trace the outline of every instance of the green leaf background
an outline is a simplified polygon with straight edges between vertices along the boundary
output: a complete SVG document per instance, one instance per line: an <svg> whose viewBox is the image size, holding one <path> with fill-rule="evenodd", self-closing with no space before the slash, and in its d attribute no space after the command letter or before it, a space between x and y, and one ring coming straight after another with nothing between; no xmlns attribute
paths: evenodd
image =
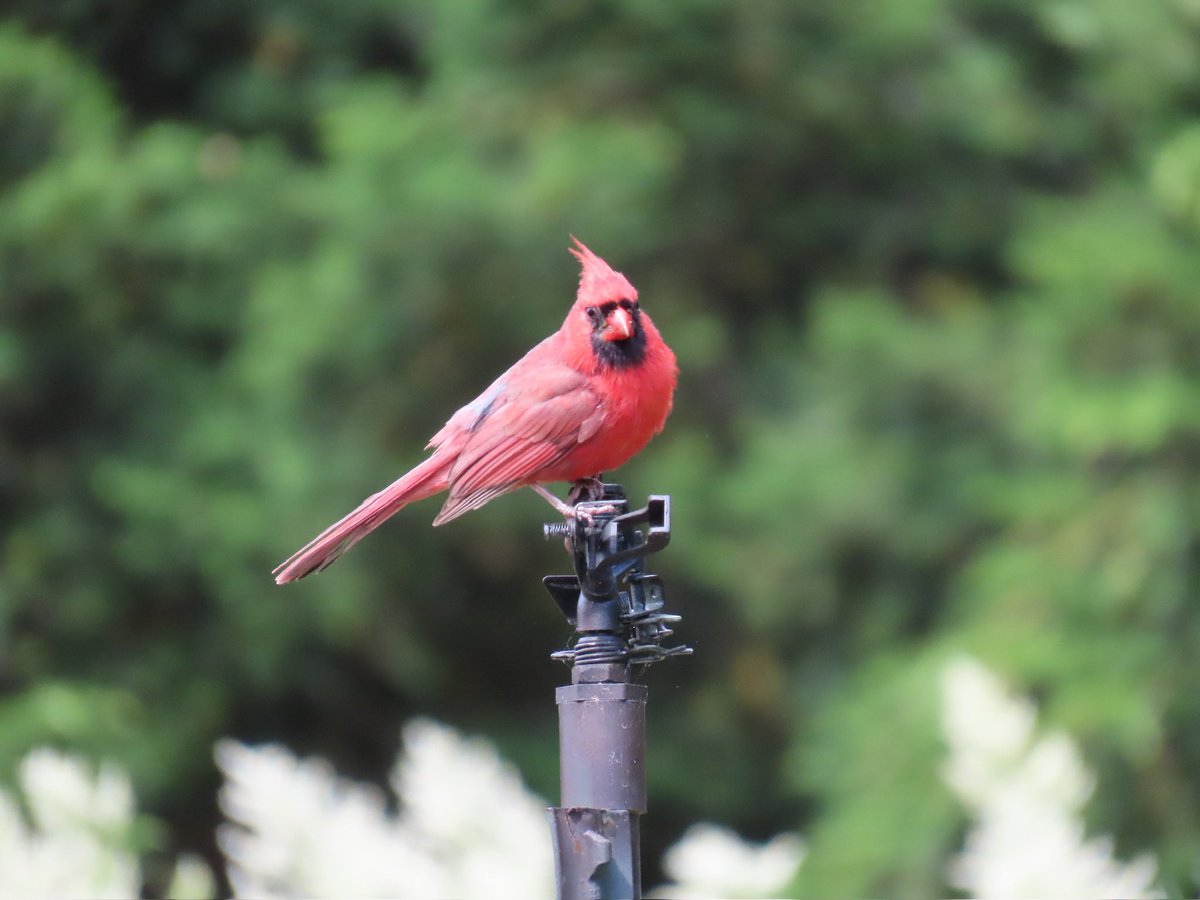
<svg viewBox="0 0 1200 900"><path fill-rule="evenodd" d="M383 779L405 718L421 712L491 736L545 797L557 796L553 687L565 674L546 658L568 635L538 581L568 561L540 536L543 501L517 494L435 532L433 503L408 509L328 572L284 591L267 577L276 561L419 459L429 434L563 317L576 279L566 240L575 233L631 278L681 361L677 408L663 436L618 475L634 495L672 493L677 534L658 564L696 656L651 672L651 813L644 826L649 884L660 852L693 820L716 819L756 838L798 828L812 845L796 889L809 896L939 896L966 819L940 782L935 679L948 654L966 648L1041 702L1048 722L1075 735L1099 778L1088 826L1115 835L1119 855L1154 850L1169 893L1194 894L1200 823L1200 243L1200 16L1194 3L960 1L510 4L500 0L123 3L15 1L0 23L0 772L37 744L56 743L122 762L160 827L145 849L152 866L184 848L215 854L215 739L277 740L330 758L350 776Z"/></svg>

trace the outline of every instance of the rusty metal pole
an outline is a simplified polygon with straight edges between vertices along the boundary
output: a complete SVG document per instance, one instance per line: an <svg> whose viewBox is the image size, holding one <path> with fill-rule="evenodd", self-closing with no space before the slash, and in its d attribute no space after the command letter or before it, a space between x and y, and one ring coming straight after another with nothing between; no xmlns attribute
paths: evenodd
<svg viewBox="0 0 1200 900"><path fill-rule="evenodd" d="M644 509L626 513L627 500L620 485L604 485L603 499L578 505L585 514L564 525L547 525L547 536L564 535L575 563L575 576L549 576L544 583L577 632L571 648L552 655L571 665L571 683L556 689L560 731L561 806L547 809L556 855L557 895L560 900L611 900L641 897L640 818L647 810L645 776L647 687L630 681L631 667L644 666L666 657L692 652L686 647L665 648L660 644L680 617L663 613L663 592L659 577L645 572L644 557L665 547L670 537L670 497L653 495Z"/></svg>

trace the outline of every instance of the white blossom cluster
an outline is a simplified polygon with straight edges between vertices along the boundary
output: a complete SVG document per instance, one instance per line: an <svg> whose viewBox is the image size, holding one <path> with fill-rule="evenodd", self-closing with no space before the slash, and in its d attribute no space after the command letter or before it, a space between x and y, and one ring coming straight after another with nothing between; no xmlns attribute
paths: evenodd
<svg viewBox="0 0 1200 900"><path fill-rule="evenodd" d="M1125 864L1114 858L1111 838L1087 838L1080 814L1095 786L1074 742L1062 732L1036 737L1036 711L1029 700L1012 696L998 678L975 659L961 657L948 664L942 672L942 729L949 751L942 778L973 814L974 823L961 853L951 862L950 881L977 898L1138 898L1163 896L1155 887L1157 861L1147 853Z"/></svg>
<svg viewBox="0 0 1200 900"><path fill-rule="evenodd" d="M228 822L217 832L234 895L241 898L328 897L553 897L554 867L544 801L529 792L492 745L428 720L414 720L404 730L402 752L389 777L389 792L340 778L324 759L299 759L282 747L219 742L215 755L226 780L219 799ZM1037 714L1030 701L1011 696L990 670L963 656L942 671L942 731L949 749L942 777L971 813L974 825L949 870L950 882L973 897L1156 898L1156 861L1148 854L1126 863L1114 858L1111 839L1087 838L1080 814L1095 785L1074 743L1065 734L1036 735ZM0 898L139 896L143 880L128 838L137 813L128 777L114 766L92 767L56 751L40 749L25 757L18 770L19 799L0 790ZM664 898L782 897L794 881L807 852L801 838L788 832L758 846L717 825L699 824L690 829L663 859L671 883L652 892ZM213 896L215 879L199 859L184 857L167 895L178 898Z"/></svg>
<svg viewBox="0 0 1200 900"><path fill-rule="evenodd" d="M281 747L248 747L228 740L218 745L217 757L226 779L220 802L230 823L218 835L237 897L378 897L439 898L454 897L525 898L554 896L554 864L544 801L526 790L517 773L485 741L466 739L449 727L419 719L405 727L403 752L389 779L399 812L390 814L380 791L340 779L323 760L298 760ZM794 876L804 853L797 838L782 835L761 848L746 843L731 831L710 825L694 826L666 856L666 871L677 882L655 892L663 897L724 898L779 895Z"/></svg>
<svg viewBox="0 0 1200 900"><path fill-rule="evenodd" d="M664 855L664 869L675 882L655 890L654 897L700 900L707 898L758 898L783 896L798 872L805 856L805 845L796 834L784 833L761 845L750 844L729 829L705 822L691 827Z"/></svg>
<svg viewBox="0 0 1200 900"><path fill-rule="evenodd" d="M544 805L524 788L515 769L501 760L489 743L465 739L447 726L417 719L404 730L404 750L389 778L399 812L390 813L383 794L374 788L340 779L324 760L298 760L285 749L273 746L252 748L227 740L217 746L217 760L227 780L219 798L230 823L219 830L219 843L227 859L230 881L238 897L388 897L421 898L474 897L515 898L554 896L554 871Z"/></svg>
<svg viewBox="0 0 1200 900"><path fill-rule="evenodd" d="M82 761L46 747L30 752L19 765L17 782L28 814L28 822L15 798L0 790L0 898L93 897L139 897L143 881L137 858L128 845L136 813L133 792L125 772L110 764L93 771ZM184 856L177 865L169 894L178 900L212 896L214 882L206 865L196 857Z"/></svg>

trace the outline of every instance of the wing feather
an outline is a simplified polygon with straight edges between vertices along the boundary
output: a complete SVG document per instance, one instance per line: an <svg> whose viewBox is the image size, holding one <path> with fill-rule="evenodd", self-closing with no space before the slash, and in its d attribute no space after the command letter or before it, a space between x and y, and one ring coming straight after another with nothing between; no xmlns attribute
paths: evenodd
<svg viewBox="0 0 1200 900"><path fill-rule="evenodd" d="M494 444L488 444L480 448L481 453L473 455L466 465L462 465L462 456L456 466L452 482L452 490L465 494L482 487L510 482L514 479L507 476L514 466L520 464L540 468L544 461L556 453L557 449L548 443L517 436L508 436Z"/></svg>
<svg viewBox="0 0 1200 900"><path fill-rule="evenodd" d="M467 512L481 507L496 497L515 489L517 485L511 484L484 488L464 496L449 496L433 522L435 526L441 525Z"/></svg>
<svg viewBox="0 0 1200 900"><path fill-rule="evenodd" d="M490 398L485 411L475 420L469 433L462 433L462 447L449 474L450 495L439 519L443 521L477 506L512 487L536 480L537 473L558 460L586 436L595 432L600 402L584 375L565 365L544 365L520 378L508 377L503 392Z"/></svg>

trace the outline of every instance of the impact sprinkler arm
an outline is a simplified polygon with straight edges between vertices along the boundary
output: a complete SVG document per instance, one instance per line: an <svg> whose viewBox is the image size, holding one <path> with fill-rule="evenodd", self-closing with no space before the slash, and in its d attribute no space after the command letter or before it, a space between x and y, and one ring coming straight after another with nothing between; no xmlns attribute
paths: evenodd
<svg viewBox="0 0 1200 900"><path fill-rule="evenodd" d="M626 513L628 502L621 485L604 484L602 499L576 505L577 515L566 522L545 525L546 537L564 536L575 565L575 576L549 576L543 581L562 612L577 631L572 647L551 655L572 667L571 684L558 688L562 807L548 809L556 853L557 893L559 898L640 898L640 815L647 810L644 768L646 686L629 683L630 665L645 666L669 656L691 654L691 648L661 646L679 617L663 612L664 596L660 578L644 570L644 559L670 543L670 496L653 494L644 508Z"/></svg>

